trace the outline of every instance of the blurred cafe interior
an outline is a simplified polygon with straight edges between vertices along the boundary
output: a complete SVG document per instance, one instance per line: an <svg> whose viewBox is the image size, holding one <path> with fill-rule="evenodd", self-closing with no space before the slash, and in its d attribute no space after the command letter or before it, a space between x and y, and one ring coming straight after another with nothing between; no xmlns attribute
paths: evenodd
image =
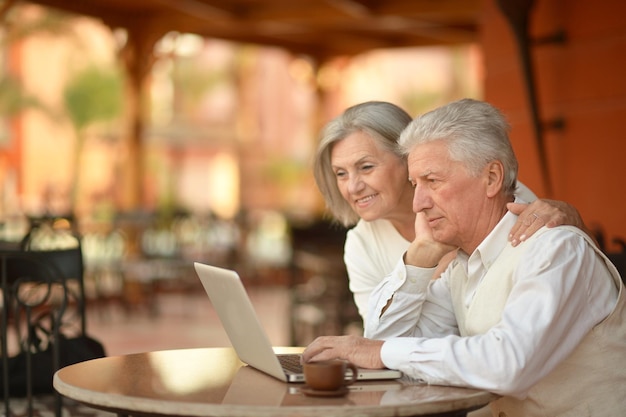
<svg viewBox="0 0 626 417"><path fill-rule="evenodd" d="M623 260L626 230L623 160L626 153L622 122L626 116L626 39L625 4L619 1L547 0L512 2L521 6L517 11L501 0L405 1L332 0L322 1L105 0L77 1L51 0L15 1L0 1L0 183L0 238L4 250L16 250L28 237L29 249L43 251L79 247L84 267L82 285L87 332L97 336L111 353L226 344L206 300L192 268L194 260L237 269L270 330L274 344L304 345L317 335L362 331L349 293L341 254L345 230L330 220L312 177L311 162L320 126L350 105L367 100L393 101L415 115L464 96L492 101L511 118L513 143L521 163L520 179L541 197L565 200L576 207L607 253Z"/></svg>

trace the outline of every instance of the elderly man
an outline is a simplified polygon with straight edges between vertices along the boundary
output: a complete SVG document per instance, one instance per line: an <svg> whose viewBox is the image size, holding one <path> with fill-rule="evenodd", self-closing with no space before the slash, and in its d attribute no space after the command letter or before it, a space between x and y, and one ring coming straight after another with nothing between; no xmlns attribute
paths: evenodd
<svg viewBox="0 0 626 417"><path fill-rule="evenodd" d="M417 237L395 269L377 288L371 296L365 337L347 336L320 337L309 345L302 356L305 361L344 358L364 367L399 369L409 376L428 383L480 388L501 394L502 398L491 404L493 415L520 416L614 416L626 410L626 298L619 274L586 234L571 226L543 228L519 246L513 247L506 238L517 217L506 208L514 199L518 165L508 137L508 125L500 111L484 102L464 98L414 119L402 134L400 142L408 156L409 179L415 187L413 208L417 215L415 227ZM431 280L432 272L442 255L452 248L458 248L458 255L438 280Z"/></svg>

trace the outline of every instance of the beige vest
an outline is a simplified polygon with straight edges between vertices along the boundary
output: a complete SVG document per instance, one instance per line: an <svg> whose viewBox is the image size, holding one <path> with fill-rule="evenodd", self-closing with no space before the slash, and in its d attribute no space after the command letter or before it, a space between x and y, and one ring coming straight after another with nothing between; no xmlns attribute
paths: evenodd
<svg viewBox="0 0 626 417"><path fill-rule="evenodd" d="M568 358L533 387L523 401L511 397L504 397L491 403L492 415L500 417L550 417L621 416L626 414L626 296L623 283L616 269L585 234L573 227L564 226L585 237L588 241L604 259L619 291L618 301L610 315L592 329ZM508 245L483 278L469 307L465 308L463 303L467 280L464 268L457 264L452 274L455 278L451 285L452 297L461 335L468 336L485 333L499 321L513 284L512 275L529 243L546 230L545 226L532 236L525 244L514 247Z"/></svg>

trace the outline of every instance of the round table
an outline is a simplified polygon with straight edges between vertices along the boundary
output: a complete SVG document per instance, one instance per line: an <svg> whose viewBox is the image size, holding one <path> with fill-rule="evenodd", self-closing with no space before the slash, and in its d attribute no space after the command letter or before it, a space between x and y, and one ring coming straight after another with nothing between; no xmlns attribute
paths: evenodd
<svg viewBox="0 0 626 417"><path fill-rule="evenodd" d="M232 348L203 348L159 351L101 358L72 365L59 370L54 377L54 387L62 395L90 406L124 415L139 415L241 417L290 417L294 416L315 417L346 417L353 416L370 417L417 416L463 416L468 412L481 407L498 397L493 393L470 389L419 384L403 379L388 381L364 381L351 384L348 395L341 397L313 397L304 395L300 390L303 385L285 383L243 364ZM301 348L275 348L278 353L301 351Z"/></svg>

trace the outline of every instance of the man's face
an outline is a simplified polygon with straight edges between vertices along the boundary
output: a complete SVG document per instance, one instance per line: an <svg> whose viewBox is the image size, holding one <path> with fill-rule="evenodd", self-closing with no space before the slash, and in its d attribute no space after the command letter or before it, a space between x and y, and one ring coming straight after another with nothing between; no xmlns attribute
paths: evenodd
<svg viewBox="0 0 626 417"><path fill-rule="evenodd" d="M423 212L432 230L434 239L440 242L464 248L471 248L484 237L479 227L482 211L485 207L487 175L472 177L462 163L450 159L446 143L442 139L416 146L410 153L408 159L409 178L414 186L413 211L418 212Z"/></svg>

